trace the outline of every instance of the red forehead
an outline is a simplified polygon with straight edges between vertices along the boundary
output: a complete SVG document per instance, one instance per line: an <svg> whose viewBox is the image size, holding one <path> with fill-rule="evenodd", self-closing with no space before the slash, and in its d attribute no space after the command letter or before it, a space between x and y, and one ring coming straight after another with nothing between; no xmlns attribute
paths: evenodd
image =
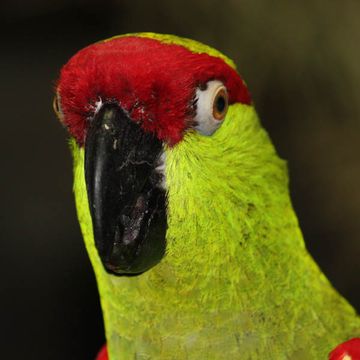
<svg viewBox="0 0 360 360"><path fill-rule="evenodd" d="M81 146L84 141L88 123L95 111L97 102L117 102L127 111L132 119L140 123L145 130L156 132L158 138L174 144L180 140L185 130L191 121L193 114L192 102L198 86L214 79L222 81L228 89L230 103L239 102L249 104L251 100L247 89L237 72L225 63L222 59L204 54L196 54L179 45L165 44L157 40L131 36L114 39L89 46L80 51L62 68L58 85L58 91L61 101L61 108L64 115L64 121L70 132L76 139Z"/></svg>

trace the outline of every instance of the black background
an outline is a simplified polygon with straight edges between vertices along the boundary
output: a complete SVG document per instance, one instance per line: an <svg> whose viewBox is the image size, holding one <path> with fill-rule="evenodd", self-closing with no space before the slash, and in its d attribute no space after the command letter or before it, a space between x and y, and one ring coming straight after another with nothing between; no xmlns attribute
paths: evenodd
<svg viewBox="0 0 360 360"><path fill-rule="evenodd" d="M360 304L358 277L359 273L360 197L359 187L360 173L360 60L360 4L355 1L330 2L323 0L301 2L253 0L244 1L184 0L120 1L2 0L0 6L1 54L0 61L0 99L1 129L0 133L1 177L0 243L1 285L0 307L1 311L1 359L92 359L104 340L100 309L94 277L82 241L76 217L72 193L71 159L66 142L66 134L52 113L53 85L60 68L74 52L91 43L118 34L137 31L153 31L190 37L216 47L234 59L248 84L265 127L269 132L281 156L289 161L292 197L309 250L338 290L358 309Z"/></svg>

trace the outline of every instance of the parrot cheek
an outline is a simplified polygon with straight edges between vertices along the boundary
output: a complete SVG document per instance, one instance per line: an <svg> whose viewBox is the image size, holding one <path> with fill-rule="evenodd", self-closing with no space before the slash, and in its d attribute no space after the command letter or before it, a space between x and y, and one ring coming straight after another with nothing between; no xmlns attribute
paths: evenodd
<svg viewBox="0 0 360 360"><path fill-rule="evenodd" d="M93 225L95 244L105 269L109 272L119 275L132 275L139 274L151 268L161 260L165 253L166 244L165 239L167 226L166 211L166 194L162 185L164 180L161 172L157 170L162 160L162 143L153 134L143 131L117 104L104 104L92 120L87 133L85 144L85 177L90 209Z"/></svg>

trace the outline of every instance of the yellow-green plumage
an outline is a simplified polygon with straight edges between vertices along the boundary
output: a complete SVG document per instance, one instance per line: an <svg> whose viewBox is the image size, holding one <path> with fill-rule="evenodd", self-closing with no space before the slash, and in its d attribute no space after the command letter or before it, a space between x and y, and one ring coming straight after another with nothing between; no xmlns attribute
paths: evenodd
<svg viewBox="0 0 360 360"><path fill-rule="evenodd" d="M351 306L335 291L307 252L289 196L286 164L277 155L266 133L260 124L253 106L235 104L230 107L223 124L213 136L203 136L194 131L188 132L180 143L166 150L166 185L168 193L167 255L157 266L137 277L116 277L105 272L95 247L84 176L84 150L72 142L75 177L74 188L79 219L88 252L96 274L104 317L110 360L147 359L277 359L326 359L329 352L338 344L352 337L360 335L360 322ZM214 56L220 56L218 52L193 41L148 34L141 34L186 46L195 52L209 52Z"/></svg>

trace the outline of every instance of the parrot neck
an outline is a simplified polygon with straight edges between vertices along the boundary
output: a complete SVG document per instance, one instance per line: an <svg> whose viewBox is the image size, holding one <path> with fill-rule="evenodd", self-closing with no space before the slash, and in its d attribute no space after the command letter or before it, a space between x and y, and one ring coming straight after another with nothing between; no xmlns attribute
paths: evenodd
<svg viewBox="0 0 360 360"><path fill-rule="evenodd" d="M248 359L323 358L331 349L351 335L344 332L342 324L347 323L350 332L355 326L354 310L336 293L307 252L289 196L286 166L276 154L252 107L240 105L230 107L227 120L213 137L191 134L175 147L166 151L166 182L168 190L167 255L157 266L137 277L116 277L105 272L95 249L83 173L83 151L74 150L75 166L75 190L78 214L87 248L97 277L105 323L110 359L173 359L176 353L176 359L207 359L238 358ZM316 342L316 348L307 344Z"/></svg>
<svg viewBox="0 0 360 360"><path fill-rule="evenodd" d="M279 359L279 357L267 357L269 347L277 354L283 354L283 358L296 359L297 346L301 347L299 359L321 358L339 343L352 336L355 328L355 313L347 303L336 293L303 247L299 230L286 222L284 228L273 234L267 229L258 229L260 236L277 239L282 245L271 244L255 246L244 239L242 245L235 249L214 248L215 256L206 258L196 254L191 262L178 258L176 254L169 254L158 266L138 277L116 278L103 273L97 275L106 329L110 359L173 359L172 354L178 354L177 359L221 359L226 348L226 358L237 359L241 353L243 359ZM305 348L313 340L318 348ZM197 245L201 247L204 240L199 236ZM344 332L343 323L348 323L348 329ZM254 352L258 353L257 357L253 357Z"/></svg>

